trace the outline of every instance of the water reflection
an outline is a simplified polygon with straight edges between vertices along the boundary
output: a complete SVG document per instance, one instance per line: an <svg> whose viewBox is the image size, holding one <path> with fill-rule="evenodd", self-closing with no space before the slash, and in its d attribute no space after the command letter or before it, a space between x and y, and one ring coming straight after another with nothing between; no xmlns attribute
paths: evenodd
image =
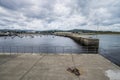
<svg viewBox="0 0 120 80"><path fill-rule="evenodd" d="M87 45L87 47L83 46L80 45L75 42L73 42L75 41L69 38L63 37L62 37L51 35L19 35L15 36L5 37L8 39L3 39L1 36L0 41L0 45L1 43L0 47L2 47L0 51L2 52L3 50L2 50L4 47L4 52L6 53L9 52L13 53L11 52L16 53L14 52L19 53L24 53L22 52L29 53L33 53L31 52L38 53L80 53L78 54L83 53L96 53L96 52L95 48L93 51L93 48L89 48Z"/></svg>

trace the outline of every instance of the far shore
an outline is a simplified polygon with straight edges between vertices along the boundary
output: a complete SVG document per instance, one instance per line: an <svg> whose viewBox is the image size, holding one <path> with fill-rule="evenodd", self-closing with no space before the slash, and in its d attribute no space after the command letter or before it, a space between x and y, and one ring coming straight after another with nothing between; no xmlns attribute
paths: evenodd
<svg viewBox="0 0 120 80"><path fill-rule="evenodd" d="M0 34L0 38L1 37L7 36L5 37L9 36L13 36L26 35L55 35L52 33L15 33L13 34ZM88 35L120 35L120 33L74 33L72 34L83 35L81 36ZM63 33L64 33L64 32L63 31ZM71 33L72 33L72 32L71 31Z"/></svg>

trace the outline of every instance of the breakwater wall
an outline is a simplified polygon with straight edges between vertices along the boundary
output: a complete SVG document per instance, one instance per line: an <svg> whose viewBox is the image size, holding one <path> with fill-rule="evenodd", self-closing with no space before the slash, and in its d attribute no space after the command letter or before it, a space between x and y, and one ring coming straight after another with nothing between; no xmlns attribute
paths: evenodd
<svg viewBox="0 0 120 80"><path fill-rule="evenodd" d="M66 32L62 33L64 32L57 32L53 34L57 36L62 36L71 38L72 39L81 45L86 46L89 48L94 49L96 49L98 52L99 44L99 39L97 39L89 37L82 37L79 35L72 33Z"/></svg>

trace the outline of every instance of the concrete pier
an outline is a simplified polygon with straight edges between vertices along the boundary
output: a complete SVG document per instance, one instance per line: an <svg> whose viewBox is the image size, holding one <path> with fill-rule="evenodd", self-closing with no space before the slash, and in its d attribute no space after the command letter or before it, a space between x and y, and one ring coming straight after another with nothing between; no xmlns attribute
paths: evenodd
<svg viewBox="0 0 120 80"><path fill-rule="evenodd" d="M44 54L46 53L39 55L41 54L34 54L26 53L28 54L10 55L0 55L0 80L120 80L120 67L112 63L100 55L98 54L72 54L72 57L71 54ZM79 76L77 76L67 71L68 66L69 67L73 67L74 66L79 70L81 75ZM74 60L74 65L73 62L73 58Z"/></svg>
<svg viewBox="0 0 120 80"><path fill-rule="evenodd" d="M53 33L55 34L53 35L60 36L68 37L74 40L78 43L84 46L89 46L87 47L98 49L99 47L99 39L95 39L90 37L83 37L82 35L82 37L79 35L68 32L55 32L57 33Z"/></svg>

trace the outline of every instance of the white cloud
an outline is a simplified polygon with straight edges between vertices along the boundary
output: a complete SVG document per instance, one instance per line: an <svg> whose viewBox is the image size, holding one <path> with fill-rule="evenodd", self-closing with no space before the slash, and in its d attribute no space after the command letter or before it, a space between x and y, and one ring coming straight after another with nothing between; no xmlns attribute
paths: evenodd
<svg viewBox="0 0 120 80"><path fill-rule="evenodd" d="M26 25L27 29L42 30L45 29L45 22L42 20L35 19L33 20L29 23L27 23L27 27Z"/></svg>
<svg viewBox="0 0 120 80"><path fill-rule="evenodd" d="M6 13L7 11L1 7L0 8L0 13Z"/></svg>
<svg viewBox="0 0 120 80"><path fill-rule="evenodd" d="M65 1L59 0L19 0L21 1L15 0L0 0L0 29L31 29L40 30L59 29L87 29L96 30L99 25L99 30L107 30L116 31L120 31L120 8L120 0L111 0L107 1L103 0L90 0L92 1L86 0L63 0Z"/></svg>
<svg viewBox="0 0 120 80"><path fill-rule="evenodd" d="M58 16L66 16L70 14L71 10L70 8L62 4L55 4L54 7L54 13Z"/></svg>

